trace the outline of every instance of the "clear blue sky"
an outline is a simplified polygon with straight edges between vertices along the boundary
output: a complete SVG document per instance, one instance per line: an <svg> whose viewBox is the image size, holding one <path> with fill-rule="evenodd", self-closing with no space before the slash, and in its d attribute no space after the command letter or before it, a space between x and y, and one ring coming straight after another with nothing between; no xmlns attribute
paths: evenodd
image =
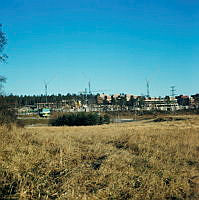
<svg viewBox="0 0 199 200"><path fill-rule="evenodd" d="M146 94L146 79L150 80L151 96L162 96L170 94L170 86L175 85L178 94L194 94L199 92L199 64L199 0L164 0L158 1L148 0L34 0L0 0L0 21L3 25L3 31L7 34L8 44L5 50L9 57L7 64L1 64L0 74L8 78L5 88L6 93L21 94L39 94L44 93L44 80L49 81L49 94L68 93L76 93L85 89L90 79L92 89L111 90L107 93L119 93Z"/></svg>

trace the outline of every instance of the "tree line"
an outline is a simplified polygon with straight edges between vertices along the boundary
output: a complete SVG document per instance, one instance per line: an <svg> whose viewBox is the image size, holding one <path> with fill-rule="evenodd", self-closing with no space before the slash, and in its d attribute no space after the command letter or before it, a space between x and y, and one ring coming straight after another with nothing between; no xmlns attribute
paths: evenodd
<svg viewBox="0 0 199 200"><path fill-rule="evenodd" d="M33 106L37 104L38 103L56 103L65 102L69 104L74 102L75 101L80 101L83 103L87 103L87 101L92 99L93 101L94 102L95 102L96 96L94 95L83 95L71 94L69 93L65 95L60 94L56 95L53 94L46 97L46 96L42 94L40 95L14 95L12 94L4 96L2 94L1 99L4 99L5 102L11 106L12 105L16 107L24 106L28 105Z"/></svg>

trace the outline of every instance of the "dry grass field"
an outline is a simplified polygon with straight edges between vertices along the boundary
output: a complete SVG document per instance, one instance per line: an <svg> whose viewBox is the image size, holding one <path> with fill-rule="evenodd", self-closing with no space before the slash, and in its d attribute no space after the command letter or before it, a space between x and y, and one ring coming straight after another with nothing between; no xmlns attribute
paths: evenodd
<svg viewBox="0 0 199 200"><path fill-rule="evenodd" d="M0 127L0 199L24 199L49 200L53 199L84 200L125 200L129 199L142 200L170 200L199 199L199 116L183 116L187 120L176 121L154 122L149 120L137 122L105 125L89 127L40 127L19 129L13 126L12 130L8 130L4 127Z"/></svg>

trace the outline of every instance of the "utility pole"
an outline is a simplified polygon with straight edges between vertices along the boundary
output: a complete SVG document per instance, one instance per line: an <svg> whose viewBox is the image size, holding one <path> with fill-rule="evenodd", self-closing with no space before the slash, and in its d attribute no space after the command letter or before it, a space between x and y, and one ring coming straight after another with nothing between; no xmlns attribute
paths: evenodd
<svg viewBox="0 0 199 200"><path fill-rule="evenodd" d="M176 91L175 86L171 86L171 96L174 97L175 97L176 93L175 94Z"/></svg>
<svg viewBox="0 0 199 200"><path fill-rule="evenodd" d="M150 89L149 82L150 81L146 80L147 90L147 96L149 99L150 95Z"/></svg>
<svg viewBox="0 0 199 200"><path fill-rule="evenodd" d="M48 87L49 83L55 78L52 79L49 81L44 80L45 94L45 100L46 102L45 101L47 107L48 102Z"/></svg>
<svg viewBox="0 0 199 200"><path fill-rule="evenodd" d="M88 90L89 94L91 94L91 84L89 80L88 84L88 88L89 92Z"/></svg>
<svg viewBox="0 0 199 200"><path fill-rule="evenodd" d="M88 107L88 95L87 88L85 88L85 102ZM89 88L89 90L90 90L90 89Z"/></svg>
<svg viewBox="0 0 199 200"><path fill-rule="evenodd" d="M46 103L46 107L48 102L47 95L47 91L48 87L47 89L47 83L45 81L45 91Z"/></svg>

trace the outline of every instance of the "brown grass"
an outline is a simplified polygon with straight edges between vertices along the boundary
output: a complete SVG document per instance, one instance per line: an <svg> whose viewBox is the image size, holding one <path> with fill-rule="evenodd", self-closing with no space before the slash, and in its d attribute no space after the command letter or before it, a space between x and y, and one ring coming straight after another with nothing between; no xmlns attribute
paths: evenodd
<svg viewBox="0 0 199 200"><path fill-rule="evenodd" d="M146 199L159 200L163 199L168 200L199 199L199 116L188 116L189 120L162 122L158 123L147 121L137 122L122 124L115 124L90 127L51 127L29 128L21 129L13 127L12 130L8 130L4 127L0 127L0 199L61 199L67 199L71 200L80 199L89 199L93 200L101 199L114 200L133 199L142 200Z"/></svg>

